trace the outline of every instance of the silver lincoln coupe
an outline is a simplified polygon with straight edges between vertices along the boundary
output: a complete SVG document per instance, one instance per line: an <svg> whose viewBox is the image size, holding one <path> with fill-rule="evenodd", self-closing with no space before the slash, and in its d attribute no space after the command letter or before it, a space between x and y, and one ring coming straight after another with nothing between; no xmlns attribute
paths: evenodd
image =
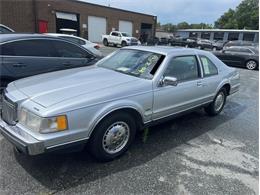
<svg viewBox="0 0 260 195"><path fill-rule="evenodd" d="M26 78L10 83L3 94L3 102L0 123L1 134L19 150L30 155L35 155L51 151L80 145L85 146L96 159L103 161L111 160L123 154L129 147L135 136L136 131L167 119L171 119L178 114L201 107L205 108L206 113L212 116L219 114L223 110L227 96L239 91L239 74L237 70L227 66L211 53L194 49L183 48L134 46L122 48L103 59L93 66L54 72Z"/></svg>

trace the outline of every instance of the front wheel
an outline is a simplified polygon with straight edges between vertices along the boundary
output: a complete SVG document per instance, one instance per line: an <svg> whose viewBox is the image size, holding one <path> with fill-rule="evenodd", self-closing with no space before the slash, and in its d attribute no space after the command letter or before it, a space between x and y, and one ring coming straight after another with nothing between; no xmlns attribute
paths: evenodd
<svg viewBox="0 0 260 195"><path fill-rule="evenodd" d="M135 136L136 131L136 127L135 122L132 116L127 113L123 112L118 112L107 117L101 121L95 129L91 137L90 142L90 149L89 147L91 153L97 160L102 161L110 161L126 152L128 148L133 140Z"/></svg>
<svg viewBox="0 0 260 195"><path fill-rule="evenodd" d="M226 102L226 98L227 94L225 88L222 88L217 94L214 99L212 103L211 103L206 107L205 108L206 113L211 116L214 116L219 114L223 109Z"/></svg>
<svg viewBox="0 0 260 195"><path fill-rule="evenodd" d="M257 64L256 61L252 60L250 60L246 62L246 68L250 70L253 70L257 68Z"/></svg>
<svg viewBox="0 0 260 195"><path fill-rule="evenodd" d="M122 47L125 47L127 44L124 40L121 44Z"/></svg>

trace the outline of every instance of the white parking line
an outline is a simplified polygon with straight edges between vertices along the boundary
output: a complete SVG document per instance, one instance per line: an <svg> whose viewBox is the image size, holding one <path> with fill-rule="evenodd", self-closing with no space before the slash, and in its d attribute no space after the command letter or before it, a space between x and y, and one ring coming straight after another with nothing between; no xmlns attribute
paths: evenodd
<svg viewBox="0 0 260 195"><path fill-rule="evenodd" d="M250 77L249 79L258 81L258 78L256 78Z"/></svg>

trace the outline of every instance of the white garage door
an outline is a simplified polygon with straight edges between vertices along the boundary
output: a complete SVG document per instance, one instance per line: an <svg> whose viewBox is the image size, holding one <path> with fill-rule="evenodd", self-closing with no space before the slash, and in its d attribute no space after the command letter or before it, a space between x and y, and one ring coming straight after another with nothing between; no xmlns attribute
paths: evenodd
<svg viewBox="0 0 260 195"><path fill-rule="evenodd" d="M133 26L132 22L120 20L119 23L119 31L122 32L126 32L132 36Z"/></svg>
<svg viewBox="0 0 260 195"><path fill-rule="evenodd" d="M88 37L90 41L95 42L102 42L102 40L101 36L106 34L106 18L91 16L89 16L88 19Z"/></svg>

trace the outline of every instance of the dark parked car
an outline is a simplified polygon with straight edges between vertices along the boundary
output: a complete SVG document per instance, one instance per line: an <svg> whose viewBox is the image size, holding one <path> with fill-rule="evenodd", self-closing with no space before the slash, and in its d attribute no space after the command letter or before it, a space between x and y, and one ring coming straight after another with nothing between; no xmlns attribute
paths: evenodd
<svg viewBox="0 0 260 195"><path fill-rule="evenodd" d="M14 33L13 32L15 31L10 28L2 24L0 24L0 34Z"/></svg>
<svg viewBox="0 0 260 195"><path fill-rule="evenodd" d="M259 64L259 51L257 47L251 47L247 46L247 47L236 46L232 46L225 49L220 52L214 52L215 55L226 64L230 66L245 67L250 70L257 69Z"/></svg>
<svg viewBox="0 0 260 195"><path fill-rule="evenodd" d="M212 48L214 51L218 50L222 50L224 46L227 42L228 41L218 40L214 42L213 43Z"/></svg>
<svg viewBox="0 0 260 195"><path fill-rule="evenodd" d="M163 38L160 38L157 44L160 45L168 45L169 43L169 39L165 37L161 37Z"/></svg>
<svg viewBox="0 0 260 195"><path fill-rule="evenodd" d="M79 45L73 43L60 38L57 38L44 35L34 34L2 34L0 37L0 59L1 57L0 66L0 89L6 87L9 82L22 78L38 74L43 73L65 69L91 65L95 63L99 59L93 54L84 48Z"/></svg>
<svg viewBox="0 0 260 195"><path fill-rule="evenodd" d="M197 45L198 49L213 49L213 44L210 40L204 39L197 39Z"/></svg>
<svg viewBox="0 0 260 195"><path fill-rule="evenodd" d="M253 42L249 41L246 41L238 40L236 41L231 41L227 42L224 46L224 49L232 46L248 46L257 47L259 46L258 43Z"/></svg>
<svg viewBox="0 0 260 195"><path fill-rule="evenodd" d="M171 43L171 46L176 46L187 47L192 48L197 47L197 45L196 40L188 38L176 37L177 38L173 38L170 43Z"/></svg>

